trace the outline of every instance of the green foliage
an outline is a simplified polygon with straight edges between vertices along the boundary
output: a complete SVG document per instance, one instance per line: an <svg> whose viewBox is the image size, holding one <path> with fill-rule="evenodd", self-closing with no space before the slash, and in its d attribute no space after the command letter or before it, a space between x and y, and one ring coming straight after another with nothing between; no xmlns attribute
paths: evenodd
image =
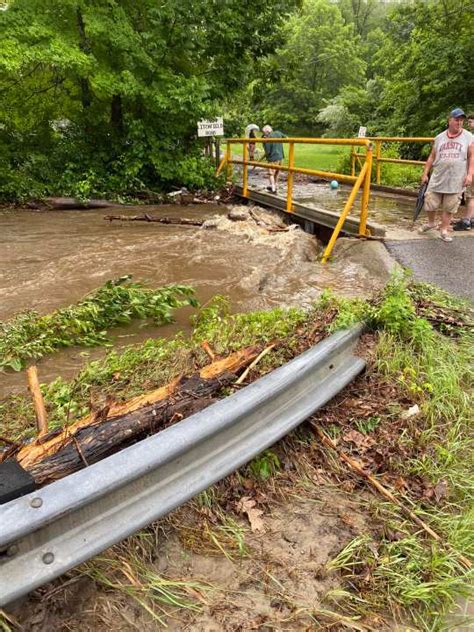
<svg viewBox="0 0 474 632"><path fill-rule="evenodd" d="M265 450L264 452L250 462L249 467L250 472L252 473L254 477L263 481L268 479L272 476L280 469L281 465L279 458L272 450Z"/></svg>
<svg viewBox="0 0 474 632"><path fill-rule="evenodd" d="M318 120L319 111L346 86L358 86L364 79L365 62L361 58L360 42L351 24L345 24L338 6L326 0L305 0L300 11L293 14L284 26L281 33L282 43L274 57L268 60L256 93L257 105L265 119L277 122L280 127L311 132L322 128Z"/></svg>
<svg viewBox="0 0 474 632"><path fill-rule="evenodd" d="M14 0L6 11L0 11L0 149L4 162L0 170L0 196L4 199L23 199L29 195L68 194L83 198L102 195L130 195L148 188L166 188L173 184L186 184L189 188L217 186L210 176L209 164L202 156L202 142L196 139L196 124L199 119L223 112L223 102L241 89L255 61L275 48L278 26L296 0L261 1L258 5L230 0L215 13L215 6L206 0L156 3L152 0L133 2L78 0Z"/></svg>
<svg viewBox="0 0 474 632"><path fill-rule="evenodd" d="M172 321L172 310L190 304L196 306L196 301L193 296L193 290L188 286L173 285L155 290L147 289L139 283L130 283L130 277L123 277L115 281L108 281L105 285L77 304L43 316L31 311L22 313L10 321L0 322L0 368L10 368L17 371L24 367L28 360L35 360L58 348L76 345L91 346L108 344L107 332L108 328L129 323L134 318L152 318L156 324L162 324Z"/></svg>
<svg viewBox="0 0 474 632"><path fill-rule="evenodd" d="M215 296L207 306L203 307L193 319L194 328L193 339L197 342L207 340L210 344L219 354L232 351L247 346L269 342L276 339L283 339L292 335L295 331L296 327L307 319L307 315L304 310L295 308L286 309L278 308L268 311L246 313L230 314L228 299L222 296ZM291 345L290 338L287 343Z"/></svg>
<svg viewBox="0 0 474 632"><path fill-rule="evenodd" d="M428 136L440 132L445 127L447 114L455 106L459 105L467 110L473 106L474 80L471 70L471 54L474 35L474 23L467 17L472 6L466 1L446 0L442 2L435 1L408 3L393 10L388 25L388 37L377 53L382 79L382 93L378 109L381 130L398 135L417 136Z"/></svg>

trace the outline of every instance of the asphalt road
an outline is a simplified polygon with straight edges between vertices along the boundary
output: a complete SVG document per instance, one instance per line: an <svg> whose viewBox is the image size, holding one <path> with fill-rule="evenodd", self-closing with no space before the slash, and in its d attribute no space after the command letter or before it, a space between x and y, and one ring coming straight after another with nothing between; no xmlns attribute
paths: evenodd
<svg viewBox="0 0 474 632"><path fill-rule="evenodd" d="M385 241L385 245L392 256L403 266L411 269L416 279L436 285L456 295L474 300L474 235L455 235L452 242L446 243L439 238L392 241Z"/></svg>

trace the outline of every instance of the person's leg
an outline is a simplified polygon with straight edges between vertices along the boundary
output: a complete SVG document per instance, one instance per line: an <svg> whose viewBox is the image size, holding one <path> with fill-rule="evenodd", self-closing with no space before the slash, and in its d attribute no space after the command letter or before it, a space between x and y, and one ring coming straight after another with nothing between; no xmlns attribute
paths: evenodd
<svg viewBox="0 0 474 632"><path fill-rule="evenodd" d="M270 185L268 188L272 193L276 193L276 175L277 171L274 169L269 169L269 179Z"/></svg>
<svg viewBox="0 0 474 632"><path fill-rule="evenodd" d="M464 192L466 206L464 208L464 213L460 212L461 218L456 221L453 226L453 230L458 231L466 231L471 230L471 217L473 216L474 208L474 204L471 198L472 192L469 188Z"/></svg>
<svg viewBox="0 0 474 632"><path fill-rule="evenodd" d="M277 187L278 180L279 178L280 170L278 169L276 170L275 171L275 187ZM277 165L281 165L281 161L278 161Z"/></svg>
<svg viewBox="0 0 474 632"><path fill-rule="evenodd" d="M427 192L425 196L424 204L423 208L427 215L428 223L421 227L420 232L426 232L436 228L436 213L441 205L442 199L442 195L438 193L434 192Z"/></svg>
<svg viewBox="0 0 474 632"><path fill-rule="evenodd" d="M461 194L444 194L442 197L442 205L443 211L442 216L442 220L440 228L440 234L441 238L445 241L452 241L452 237L449 236L449 230L452 217L457 211L461 200Z"/></svg>

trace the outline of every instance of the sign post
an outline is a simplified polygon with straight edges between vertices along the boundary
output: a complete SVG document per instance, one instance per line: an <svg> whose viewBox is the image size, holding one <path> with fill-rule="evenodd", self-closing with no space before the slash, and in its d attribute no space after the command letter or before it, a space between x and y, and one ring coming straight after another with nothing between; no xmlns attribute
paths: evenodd
<svg viewBox="0 0 474 632"><path fill-rule="evenodd" d="M209 138L209 147L211 150L211 157L212 155L212 138L216 138L214 142L215 148L216 169L218 168L220 161L220 144L219 137L224 135L223 117L218 117L213 120L204 120L198 121L198 137L202 137Z"/></svg>

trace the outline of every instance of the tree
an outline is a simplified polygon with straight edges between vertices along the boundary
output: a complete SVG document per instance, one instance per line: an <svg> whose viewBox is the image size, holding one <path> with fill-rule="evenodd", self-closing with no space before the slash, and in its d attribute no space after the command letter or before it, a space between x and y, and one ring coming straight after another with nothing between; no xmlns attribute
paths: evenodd
<svg viewBox="0 0 474 632"><path fill-rule="evenodd" d="M419 0L415 4L399 7L393 11L388 27L388 36L384 44L377 54L382 90L379 111L380 126L385 132L408 136L433 135L445 127L447 114L455 105L470 109L474 104L474 77L472 71L472 46L474 39L474 23L470 17L471 0L432 0L424 3Z"/></svg>
<svg viewBox="0 0 474 632"><path fill-rule="evenodd" d="M179 178L179 172L192 179L194 139L197 119L217 114L224 99L243 86L253 60L274 50L276 28L297 0L263 0L257 5L251 1L183 0L139 0L15 0L0 16L0 123L3 129L1 141L14 152L10 162L24 167L30 156L47 157L51 183L61 174L73 182L89 173L91 181L108 180L116 173L116 181L140 187L140 182L163 183ZM63 126L52 125L53 121L64 121ZM41 179L48 179L44 170Z"/></svg>
<svg viewBox="0 0 474 632"><path fill-rule="evenodd" d="M319 111L346 86L356 86L364 83L365 64L361 58L360 39L354 32L353 26L345 24L338 7L327 0L305 0L300 12L292 15L282 30L283 44L272 59L267 62L267 72L260 89L261 97L261 105L269 119L277 120L287 127L308 133L313 133L321 128L318 119Z"/></svg>

